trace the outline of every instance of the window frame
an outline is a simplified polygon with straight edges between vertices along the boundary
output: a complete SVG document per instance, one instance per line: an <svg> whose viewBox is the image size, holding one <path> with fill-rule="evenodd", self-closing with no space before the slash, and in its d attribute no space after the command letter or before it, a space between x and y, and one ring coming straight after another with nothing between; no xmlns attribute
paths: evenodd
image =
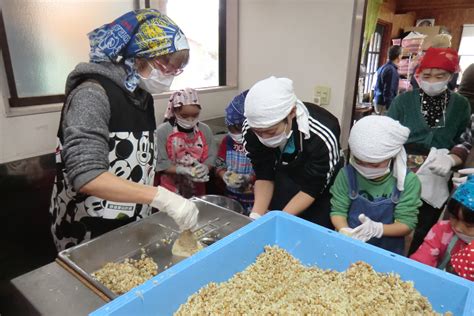
<svg viewBox="0 0 474 316"><path fill-rule="evenodd" d="M19 97L16 83L14 73L10 51L3 16L3 12L0 7L0 48L3 60L9 94L8 99L8 105L10 109L15 109L27 107L37 107L42 105L63 104L65 100L65 94L24 97ZM227 14L228 16L227 7L227 0L219 0L218 50L219 55L218 66L218 88L226 86L228 81L227 56ZM139 5L141 1L134 0L134 8L150 8L150 0L144 0L143 6Z"/></svg>

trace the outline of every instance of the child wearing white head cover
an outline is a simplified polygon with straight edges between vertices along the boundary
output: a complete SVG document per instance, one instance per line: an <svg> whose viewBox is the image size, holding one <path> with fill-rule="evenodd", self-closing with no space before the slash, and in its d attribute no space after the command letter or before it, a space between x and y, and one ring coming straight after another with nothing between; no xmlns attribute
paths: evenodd
<svg viewBox="0 0 474 316"><path fill-rule="evenodd" d="M417 222L418 209L421 205L421 184L415 173L407 172L406 155L404 144L408 138L410 130L391 118L382 116L368 116L360 120L353 126L349 138L349 145L351 152L350 164L340 171L331 190L332 195L331 204L331 219L337 230L356 239L373 244L387 250L400 254L404 254L404 236L409 234L416 226Z"/></svg>

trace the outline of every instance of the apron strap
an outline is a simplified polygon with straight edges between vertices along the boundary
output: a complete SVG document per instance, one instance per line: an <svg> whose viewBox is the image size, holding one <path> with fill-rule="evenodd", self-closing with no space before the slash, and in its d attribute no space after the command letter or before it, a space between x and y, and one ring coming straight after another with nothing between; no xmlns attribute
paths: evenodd
<svg viewBox="0 0 474 316"><path fill-rule="evenodd" d="M458 237L455 233L449 244L441 262L438 266L439 269L444 270L445 270L446 267L451 258L451 252L454 247L454 246L458 240Z"/></svg>
<svg viewBox="0 0 474 316"><path fill-rule="evenodd" d="M356 199L359 194L358 193L358 188L357 177L356 172L352 165L348 164L344 169L345 172L348 180L349 190L349 198L352 200Z"/></svg>

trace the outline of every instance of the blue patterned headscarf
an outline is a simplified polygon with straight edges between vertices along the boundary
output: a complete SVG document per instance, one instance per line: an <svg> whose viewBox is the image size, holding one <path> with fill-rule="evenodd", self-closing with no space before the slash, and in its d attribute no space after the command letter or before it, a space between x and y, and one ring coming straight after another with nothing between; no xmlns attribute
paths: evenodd
<svg viewBox="0 0 474 316"><path fill-rule="evenodd" d="M156 10L152 9L143 9L126 13L112 22L104 25L94 30L88 34L90 45L90 61L98 63L106 61L109 62L118 62L123 58L127 73L127 77L125 81L125 87L129 90L133 92L139 83L139 77L135 67L135 57L148 58L152 58L168 54L185 49L189 49L189 45L185 36L181 30L170 18Z"/></svg>
<svg viewBox="0 0 474 316"><path fill-rule="evenodd" d="M227 126L236 125L240 126L241 125L242 125L245 119L244 112L244 108L245 98L249 90L246 90L234 97L225 110L226 112L225 122Z"/></svg>
<svg viewBox="0 0 474 316"><path fill-rule="evenodd" d="M467 181L458 187L452 197L454 199L469 209L474 212L474 175L469 175Z"/></svg>

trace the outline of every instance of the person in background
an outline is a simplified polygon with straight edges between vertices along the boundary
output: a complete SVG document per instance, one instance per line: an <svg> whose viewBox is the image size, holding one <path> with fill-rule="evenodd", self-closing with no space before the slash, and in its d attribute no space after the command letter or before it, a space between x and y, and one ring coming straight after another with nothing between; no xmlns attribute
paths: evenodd
<svg viewBox="0 0 474 316"><path fill-rule="evenodd" d="M330 191L332 195L331 202L331 220L336 230L351 237L377 246L390 251L403 255L405 243L405 237L416 227L418 210L422 203L420 198L421 192L421 183L413 172L407 172L406 155L403 145L408 138L410 131L398 122L388 117L382 116L368 116L359 120L352 128L349 138L349 146L351 153L349 164L340 171Z"/></svg>
<svg viewBox="0 0 474 316"><path fill-rule="evenodd" d="M440 221L433 226L426 236L423 242L416 252L411 255L410 258L419 262L444 270L453 271L460 276L470 280L474 282L474 176L469 176L468 181L457 188L447 205L447 210L450 216L449 220Z"/></svg>
<svg viewBox="0 0 474 316"><path fill-rule="evenodd" d="M209 169L215 166L216 150L212 132L208 125L199 121L199 115L201 111L201 107L196 90L187 88L173 93L169 99L168 106L165 116L166 121L157 127L157 144L158 154L157 171L161 172L160 184L164 187L187 198L206 194L205 183L209 181Z"/></svg>
<svg viewBox="0 0 474 316"><path fill-rule="evenodd" d="M246 119L243 125L244 146L252 163L256 176L256 180L254 188L255 200L250 217L256 219L271 210L281 210L312 222L329 228L333 227L329 217L330 205L330 196L329 189L337 172L341 165L339 140L340 130L337 118L323 108L310 103L304 103L297 98L293 89L293 82L286 78L277 78L272 76L254 84L245 98L244 115Z"/></svg>
<svg viewBox="0 0 474 316"><path fill-rule="evenodd" d="M460 86L458 93L464 96L469 100L471 107L471 118L470 125L465 129L464 133L460 136L459 143L451 149L451 153L456 155L461 158L462 162L465 163L472 149L473 141L472 137L474 129L474 116L473 112L474 100L474 64L471 64L464 72L462 78ZM452 178L455 187L463 183L467 180L467 175L474 174L474 169L472 168L458 170L461 176Z"/></svg>
<svg viewBox="0 0 474 316"><path fill-rule="evenodd" d="M471 113L474 114L474 64L470 64L464 71L462 75L462 78L459 87L458 93L462 95L467 98L470 104L471 108Z"/></svg>
<svg viewBox="0 0 474 316"><path fill-rule="evenodd" d="M150 215L153 207L171 216L182 230L194 227L197 223L198 211L194 203L161 187L153 187L156 162L156 147L154 134L156 129L153 98L151 94L157 94L168 90L175 76L181 73L189 58L189 45L180 28L170 19L156 10L146 9L129 12L88 34L90 42L90 63L79 63L67 78L65 95L66 99L61 115L57 138L56 161L57 171L51 199L52 234L58 251L82 243L118 227Z"/></svg>
<svg viewBox="0 0 474 316"><path fill-rule="evenodd" d="M377 71L377 77L374 89L374 109L377 114L381 114L386 110L388 110L393 100L398 93L399 82L398 65L401 59L402 51L401 47L397 45L390 47L388 54L388 62L382 66Z"/></svg>
<svg viewBox="0 0 474 316"><path fill-rule="evenodd" d="M430 229L439 218L445 202L449 196L449 191L447 185L452 168L462 163L462 159L450 151L458 142L461 135L470 122L470 107L467 99L460 95L447 89L447 85L453 74L459 70L459 61L457 52L449 48L429 48L421 61L417 71L417 76L421 89L408 92L396 97L392 103L387 115L409 128L411 132L405 147L408 154L417 156L413 161L418 161L421 166L418 174L422 182L422 194L423 204L419 210L418 220L409 254L413 253L419 246Z"/></svg>
<svg viewBox="0 0 474 316"><path fill-rule="evenodd" d="M447 34L436 34L431 41L431 46L429 47L438 48L450 48L451 46L451 39L452 39L451 35ZM418 66L418 65L413 68L413 72L411 75L410 84L412 85L413 89L419 89L419 85L416 78L416 74ZM457 85L458 75L458 73L454 73L451 79L448 83L448 89L454 91Z"/></svg>
<svg viewBox="0 0 474 316"><path fill-rule="evenodd" d="M236 200L242 205L245 211L247 216L252 209L254 200L253 187L255 180L255 176L250 159L247 156L243 144L242 126L245 120L244 114L244 104L248 89L233 98L225 110L226 113L225 120L229 133L223 139L219 147L216 165L216 172L219 177L222 178L226 186L226 196Z"/></svg>

